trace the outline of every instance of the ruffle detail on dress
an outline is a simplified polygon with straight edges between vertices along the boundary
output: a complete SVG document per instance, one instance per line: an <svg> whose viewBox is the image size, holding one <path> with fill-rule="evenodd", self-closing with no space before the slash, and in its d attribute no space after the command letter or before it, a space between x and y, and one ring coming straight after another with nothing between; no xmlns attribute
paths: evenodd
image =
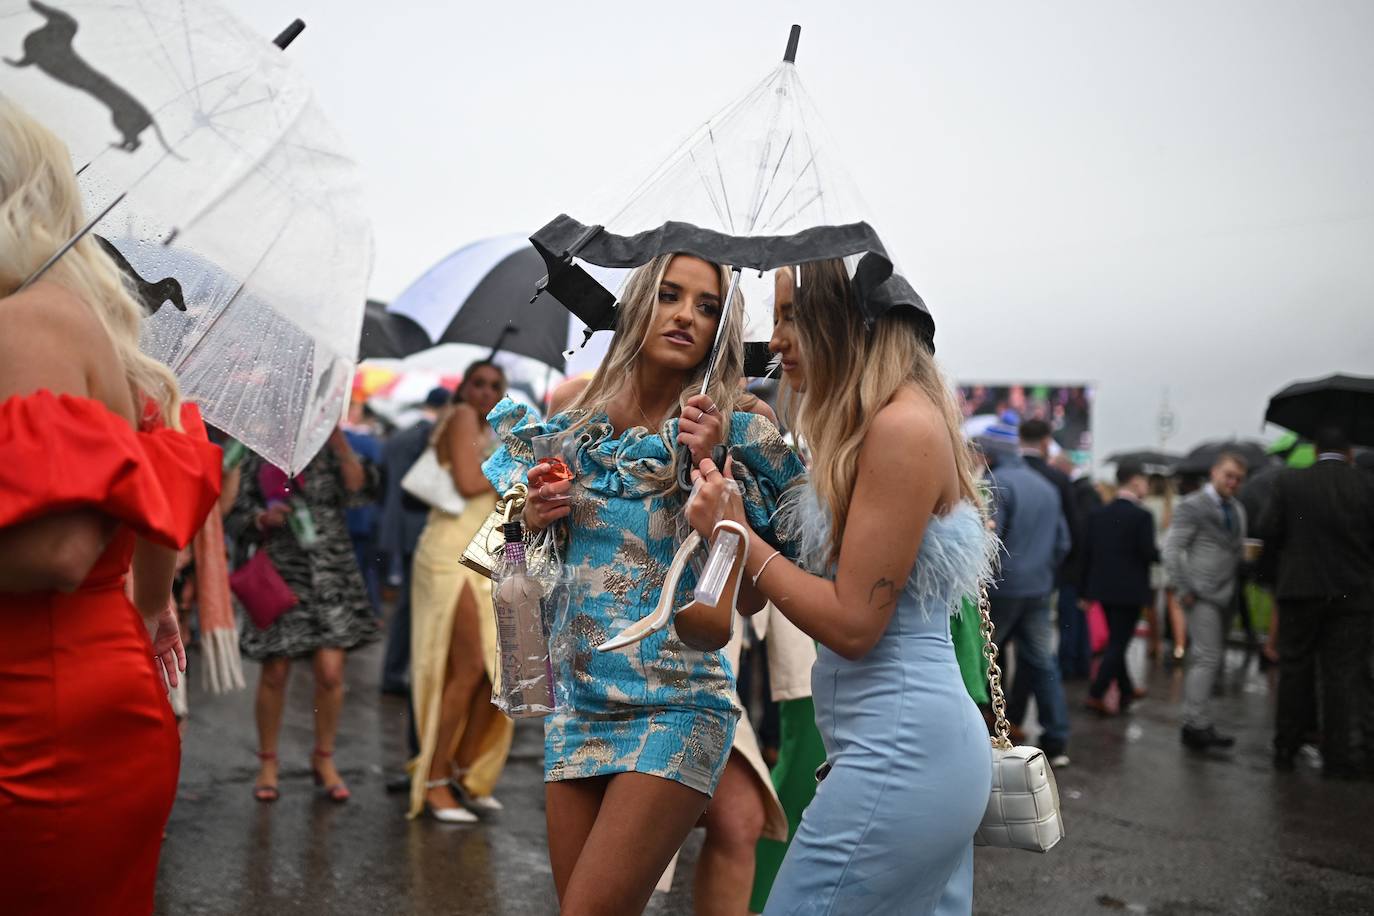
<svg viewBox="0 0 1374 916"><path fill-rule="evenodd" d="M944 515L931 516L904 592L916 600L923 613L934 606L945 605L951 614L960 612L960 598L967 595L976 602L981 584L992 580L1000 545L995 533L987 529L981 512L972 502L962 501ZM776 518L780 536L796 545L801 564L815 575L833 576L833 568L829 561L831 517L809 483L794 488L786 495Z"/></svg>
<svg viewBox="0 0 1374 916"><path fill-rule="evenodd" d="M662 494L664 486L653 478L670 467L674 457L669 444L677 438L677 419L665 422L660 435L635 426L618 434L603 413L576 430L579 483L587 489L610 497L637 498ZM782 493L805 469L770 421L754 414L736 410L732 416L728 442L737 457L734 474L743 489L749 523L766 536L772 532L772 518ZM563 432L580 420L577 413L561 413L544 420L530 407L505 398L487 417L501 447L483 466L484 473L499 493L522 481L535 462L532 441L539 436Z"/></svg>
<svg viewBox="0 0 1374 916"><path fill-rule="evenodd" d="M144 538L177 550L189 543L203 523L221 490L221 460L219 448L208 441L197 409L191 404L182 405L182 432L162 427L136 433L126 421L98 401L41 390L31 395L10 397L0 408L0 527L18 525L49 514L80 509L95 509L116 518Z"/></svg>

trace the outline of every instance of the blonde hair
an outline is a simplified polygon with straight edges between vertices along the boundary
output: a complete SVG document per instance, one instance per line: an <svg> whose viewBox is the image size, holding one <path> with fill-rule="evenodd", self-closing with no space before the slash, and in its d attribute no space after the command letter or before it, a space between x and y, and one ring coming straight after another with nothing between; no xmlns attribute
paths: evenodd
<svg viewBox="0 0 1374 916"><path fill-rule="evenodd" d="M0 298L14 294L52 255L85 226L86 216L68 151L60 139L8 99L0 98L0 204ZM140 352L139 339L143 311L121 271L88 233L48 269L43 278L63 287L86 304L112 342L135 400L140 418L144 413L140 397L149 398L156 406L164 424L179 429L179 391L175 376L166 366Z"/></svg>
<svg viewBox="0 0 1374 916"><path fill-rule="evenodd" d="M569 429L574 431L588 424L594 416L604 411L630 378L645 343L653 328L659 289L675 253L658 256L635 270L625 284L617 311L616 328L607 354L590 382L566 410L582 412ZM721 315L727 324L720 338L720 352L707 393L719 410L727 434L734 409L753 402L753 397L740 390L739 381L743 373L743 350L744 300L739 290L728 315ZM676 488L676 443L670 442L661 427L654 431L663 441L675 458L669 466L650 477L666 491ZM694 368L679 397L680 405L699 391L710 357ZM722 305L730 283L730 270L723 265L712 264L719 276Z"/></svg>
<svg viewBox="0 0 1374 916"><path fill-rule="evenodd" d="M941 413L953 451L961 496L979 505L981 499L973 470L973 458L963 438L959 409L913 314L904 309L886 312L869 327L852 295L849 275L841 259L806 263L804 285L795 288L793 314L805 367L806 387L797 406L788 402L788 412L796 417L789 422L810 451L810 481L820 503L831 514L829 559L836 562L856 481L859 451L875 415L906 385L920 390ZM779 272L795 285L793 270L783 267Z"/></svg>

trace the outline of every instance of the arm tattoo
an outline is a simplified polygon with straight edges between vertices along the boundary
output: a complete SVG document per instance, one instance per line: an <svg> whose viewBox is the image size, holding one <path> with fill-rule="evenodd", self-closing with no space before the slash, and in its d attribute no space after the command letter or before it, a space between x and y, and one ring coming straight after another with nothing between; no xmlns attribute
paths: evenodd
<svg viewBox="0 0 1374 916"><path fill-rule="evenodd" d="M873 606L876 599L878 609L882 610L895 604L897 599L897 585L892 580L882 577L874 583L870 591L869 604Z"/></svg>

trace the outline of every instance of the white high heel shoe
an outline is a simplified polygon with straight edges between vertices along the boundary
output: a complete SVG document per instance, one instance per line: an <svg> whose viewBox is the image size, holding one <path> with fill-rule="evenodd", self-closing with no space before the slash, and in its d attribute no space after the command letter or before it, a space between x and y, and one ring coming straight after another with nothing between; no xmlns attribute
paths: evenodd
<svg viewBox="0 0 1374 916"><path fill-rule="evenodd" d="M694 600L674 610L672 603L680 578L692 554L701 544L700 534L693 531L676 552L661 591L659 600L653 612L597 647L598 651L610 651L628 646L668 627L676 617L679 621L678 636L689 647L705 651L713 651L724 646L729 640L733 625L739 588L743 577L743 566L748 555L750 536L747 528L734 521L722 520L713 527L713 537L723 529L737 533L741 542L727 580L734 579L734 584L715 606L706 606Z"/></svg>
<svg viewBox="0 0 1374 916"><path fill-rule="evenodd" d="M463 807L436 808L426 801L425 808L430 817L442 823L459 824L473 824L479 822L479 818L471 811ZM441 787L450 787L450 779L445 779L430 780L425 783L425 789L429 789Z"/></svg>

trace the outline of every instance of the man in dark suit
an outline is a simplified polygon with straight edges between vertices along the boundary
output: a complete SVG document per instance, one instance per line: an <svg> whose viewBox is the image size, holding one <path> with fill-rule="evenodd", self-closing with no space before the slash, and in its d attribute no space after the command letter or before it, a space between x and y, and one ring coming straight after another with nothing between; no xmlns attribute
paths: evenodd
<svg viewBox="0 0 1374 916"><path fill-rule="evenodd" d="M1084 706L1105 715L1111 713L1102 700L1113 679L1118 683L1120 691L1120 710L1125 713L1135 698L1135 689L1125 663L1125 656L1143 607L1149 603L1151 596L1149 576L1151 564L1158 560L1153 517L1140 503L1149 491L1149 479L1141 466L1125 463L1117 468L1119 490L1114 501L1096 510L1088 517L1083 530L1083 576L1082 593L1085 599L1101 602L1107 618L1110 640Z"/></svg>
<svg viewBox="0 0 1374 916"><path fill-rule="evenodd" d="M1313 701L1314 664L1320 677L1324 773L1341 779L1359 776L1360 758L1373 736L1361 736L1360 718L1370 698L1366 696L1372 626L1374 622L1374 484L1354 466L1350 445L1339 430L1328 430L1317 436L1318 461L1308 469L1285 471L1278 479L1260 527L1266 553L1273 552L1277 560L1277 599L1283 612L1279 634L1279 676L1274 765L1281 770L1291 769Z"/></svg>

